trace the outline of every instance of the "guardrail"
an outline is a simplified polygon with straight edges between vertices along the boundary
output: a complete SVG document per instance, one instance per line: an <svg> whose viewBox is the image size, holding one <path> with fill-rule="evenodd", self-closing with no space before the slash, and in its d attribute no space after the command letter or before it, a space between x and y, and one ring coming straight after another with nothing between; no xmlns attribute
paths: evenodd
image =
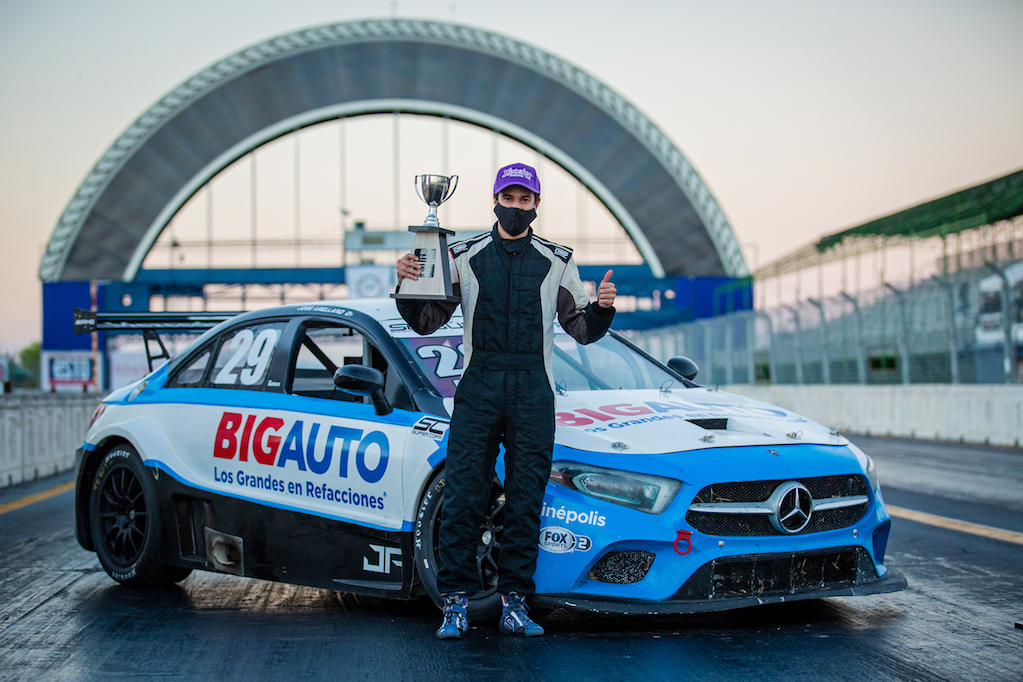
<svg viewBox="0 0 1023 682"><path fill-rule="evenodd" d="M0 488L73 469L75 449L81 445L92 415L103 396L71 394L15 394L0 396Z"/></svg>

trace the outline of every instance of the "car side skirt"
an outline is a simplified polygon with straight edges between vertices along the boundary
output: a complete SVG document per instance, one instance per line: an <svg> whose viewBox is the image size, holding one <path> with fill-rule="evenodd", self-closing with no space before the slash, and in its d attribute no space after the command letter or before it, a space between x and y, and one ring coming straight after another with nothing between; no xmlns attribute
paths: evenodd
<svg viewBox="0 0 1023 682"><path fill-rule="evenodd" d="M266 580L392 598L410 598L413 592L414 570L412 533L380 530L290 510L279 509L192 488L167 475L155 473L162 518L160 560L163 564L245 576Z"/></svg>

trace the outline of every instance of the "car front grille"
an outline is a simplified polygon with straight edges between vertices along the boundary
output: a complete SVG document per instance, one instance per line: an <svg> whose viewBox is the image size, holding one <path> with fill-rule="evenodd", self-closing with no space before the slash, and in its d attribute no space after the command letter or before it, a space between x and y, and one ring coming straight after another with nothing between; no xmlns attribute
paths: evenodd
<svg viewBox="0 0 1023 682"><path fill-rule="evenodd" d="M707 535L732 537L777 535L782 533L773 526L768 515L762 514L708 512L690 508L686 515L687 522L696 530ZM777 480L721 483L704 487L693 500L693 504L765 503L772 494L787 479ZM853 475L840 475L797 479L807 489L814 500L819 500L859 496L866 496L866 486L861 476ZM868 505L866 501L848 507L814 510L808 524L798 534L812 533L846 528L856 523L866 512Z"/></svg>
<svg viewBox="0 0 1023 682"><path fill-rule="evenodd" d="M769 519L764 515L732 514L714 514L690 510L686 515L686 521L696 530L706 535L732 537L757 536L766 536L778 534L771 524Z"/></svg>
<svg viewBox="0 0 1023 682"><path fill-rule="evenodd" d="M693 500L694 503L742 502L759 502L766 501L778 486L789 479L734 482L709 485L702 489ZM859 495L866 495L866 488L862 478L856 475L841 475L796 479L810 490L813 499Z"/></svg>

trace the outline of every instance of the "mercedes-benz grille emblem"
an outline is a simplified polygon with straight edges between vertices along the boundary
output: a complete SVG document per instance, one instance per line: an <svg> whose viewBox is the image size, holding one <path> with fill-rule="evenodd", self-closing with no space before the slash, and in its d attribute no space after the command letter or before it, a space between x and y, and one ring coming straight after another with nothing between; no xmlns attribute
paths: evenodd
<svg viewBox="0 0 1023 682"><path fill-rule="evenodd" d="M799 482L791 481L781 484L772 496L774 503L772 507L771 523L778 531L788 534L800 533L809 523L812 511L812 498L808 489Z"/></svg>

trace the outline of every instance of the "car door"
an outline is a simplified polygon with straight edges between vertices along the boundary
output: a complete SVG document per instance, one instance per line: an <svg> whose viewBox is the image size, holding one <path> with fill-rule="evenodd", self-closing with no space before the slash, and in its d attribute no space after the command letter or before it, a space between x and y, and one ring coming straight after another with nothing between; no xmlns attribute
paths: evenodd
<svg viewBox="0 0 1023 682"><path fill-rule="evenodd" d="M369 398L348 394L334 386L333 376L339 367L352 364L374 366L387 373L386 359L359 328L331 320L311 318L302 321L294 335L284 390L278 405L289 414L281 431L283 440L276 462L277 471L302 489L294 494L304 508L319 514L385 530L401 530L404 513L402 498L402 458L408 434L408 416L401 411L385 415L378 414Z"/></svg>

